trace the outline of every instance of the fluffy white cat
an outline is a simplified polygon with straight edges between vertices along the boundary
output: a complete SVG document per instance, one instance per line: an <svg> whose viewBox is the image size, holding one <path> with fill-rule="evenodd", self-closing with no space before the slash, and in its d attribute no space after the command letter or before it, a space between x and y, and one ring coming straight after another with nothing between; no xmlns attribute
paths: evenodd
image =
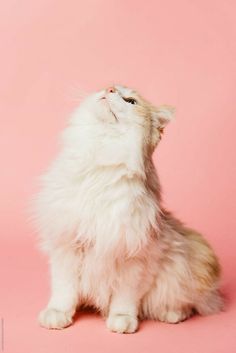
<svg viewBox="0 0 236 353"><path fill-rule="evenodd" d="M218 312L224 303L218 290L219 285L220 269L217 259L208 243L195 231L186 227L162 207L159 181L152 160L152 154L161 137L164 128L171 119L174 110L168 106L154 107L134 90L118 85L103 90L88 97L73 115L69 125L63 135L63 148L51 167L42 179L43 187L37 198L35 216L42 246L49 256L51 275L51 298L46 308L40 313L39 322L43 327L60 329L69 326L72 322L75 311L82 305L95 307L106 319L107 327L112 331L122 333L132 333L138 329L138 319L149 318L174 323L184 320L195 311L203 315Z"/></svg>

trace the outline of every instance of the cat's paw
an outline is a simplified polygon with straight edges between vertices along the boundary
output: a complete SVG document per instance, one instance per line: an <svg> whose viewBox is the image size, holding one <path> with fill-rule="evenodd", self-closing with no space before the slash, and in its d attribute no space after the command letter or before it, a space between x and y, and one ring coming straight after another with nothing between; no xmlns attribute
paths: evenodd
<svg viewBox="0 0 236 353"><path fill-rule="evenodd" d="M106 321L107 327L110 331L120 333L133 333L137 330L138 326L138 321L136 317L133 317L129 315L121 314L115 314L109 316Z"/></svg>
<svg viewBox="0 0 236 353"><path fill-rule="evenodd" d="M159 313L158 314L158 319L161 321L174 324L178 323L185 320L192 315L192 311L187 309L185 310L166 311Z"/></svg>
<svg viewBox="0 0 236 353"><path fill-rule="evenodd" d="M41 326L46 328L49 329L62 329L71 325L72 321L72 318L71 313L69 313L61 311L51 308L46 308L40 312L39 317L38 319Z"/></svg>

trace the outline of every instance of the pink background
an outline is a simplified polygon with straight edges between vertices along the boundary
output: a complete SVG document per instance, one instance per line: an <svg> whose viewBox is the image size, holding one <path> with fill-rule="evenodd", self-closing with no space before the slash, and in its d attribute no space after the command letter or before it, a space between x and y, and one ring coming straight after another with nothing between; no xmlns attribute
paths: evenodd
<svg viewBox="0 0 236 353"><path fill-rule="evenodd" d="M169 0L161 1L103 0L71 1L47 0L1 1L0 16L0 69L1 165L0 202L1 222L1 294L1 314L5 323L5 353L69 352L98 353L118 352L205 353L232 353L236 351L236 314L235 203L236 195L235 144L236 122L235 86L236 80L235 50L236 34L235 16L236 6L234 0ZM215 248L223 267L223 287L228 299L226 312L207 318L195 317L184 323L173 326L151 321L142 323L139 333L132 335L116 335L108 332L101 318L93 314L80 314L73 326L63 331L48 331L39 327L36 320L39 311L46 303L49 293L49 284L46 259L37 251L32 229L27 222L27 208L31 196L37 189L37 176L44 171L58 150L58 135L66 123L69 114L77 104L76 99L80 95L105 86L114 82L135 87L156 104L167 103L177 106L176 119L167 129L155 157L163 186L166 205L190 225L202 231Z"/></svg>

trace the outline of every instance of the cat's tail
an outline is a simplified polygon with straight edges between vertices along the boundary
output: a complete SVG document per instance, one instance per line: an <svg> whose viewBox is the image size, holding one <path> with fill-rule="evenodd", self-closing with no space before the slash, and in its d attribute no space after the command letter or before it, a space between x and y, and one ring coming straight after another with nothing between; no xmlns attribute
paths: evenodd
<svg viewBox="0 0 236 353"><path fill-rule="evenodd" d="M217 313L224 310L225 304L225 299L222 293L217 289L207 293L195 303L194 309L201 315L209 315Z"/></svg>

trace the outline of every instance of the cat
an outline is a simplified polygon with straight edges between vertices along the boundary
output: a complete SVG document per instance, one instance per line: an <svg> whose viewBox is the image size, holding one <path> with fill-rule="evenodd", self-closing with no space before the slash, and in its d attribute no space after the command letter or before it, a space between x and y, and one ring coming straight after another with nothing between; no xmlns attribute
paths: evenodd
<svg viewBox="0 0 236 353"><path fill-rule="evenodd" d="M152 154L161 139L163 130L172 118L174 111L172 107L165 105L155 107L134 90L120 85L114 85L93 94L86 98L72 116L69 124L62 136L63 146L57 158L42 179L42 187L35 201L35 218L41 246L49 258L51 278L51 297L47 306L39 315L39 322L41 326L51 329L61 329L72 324L74 313L82 306L91 306L97 309L105 319L109 330L120 333L134 333L138 328L138 321L144 319L154 319L170 323L177 323L186 319L196 312L202 315L206 315L219 312L223 308L224 302L219 290L220 266L217 258L207 241L196 231L186 227L162 206L160 183L152 159Z"/></svg>

